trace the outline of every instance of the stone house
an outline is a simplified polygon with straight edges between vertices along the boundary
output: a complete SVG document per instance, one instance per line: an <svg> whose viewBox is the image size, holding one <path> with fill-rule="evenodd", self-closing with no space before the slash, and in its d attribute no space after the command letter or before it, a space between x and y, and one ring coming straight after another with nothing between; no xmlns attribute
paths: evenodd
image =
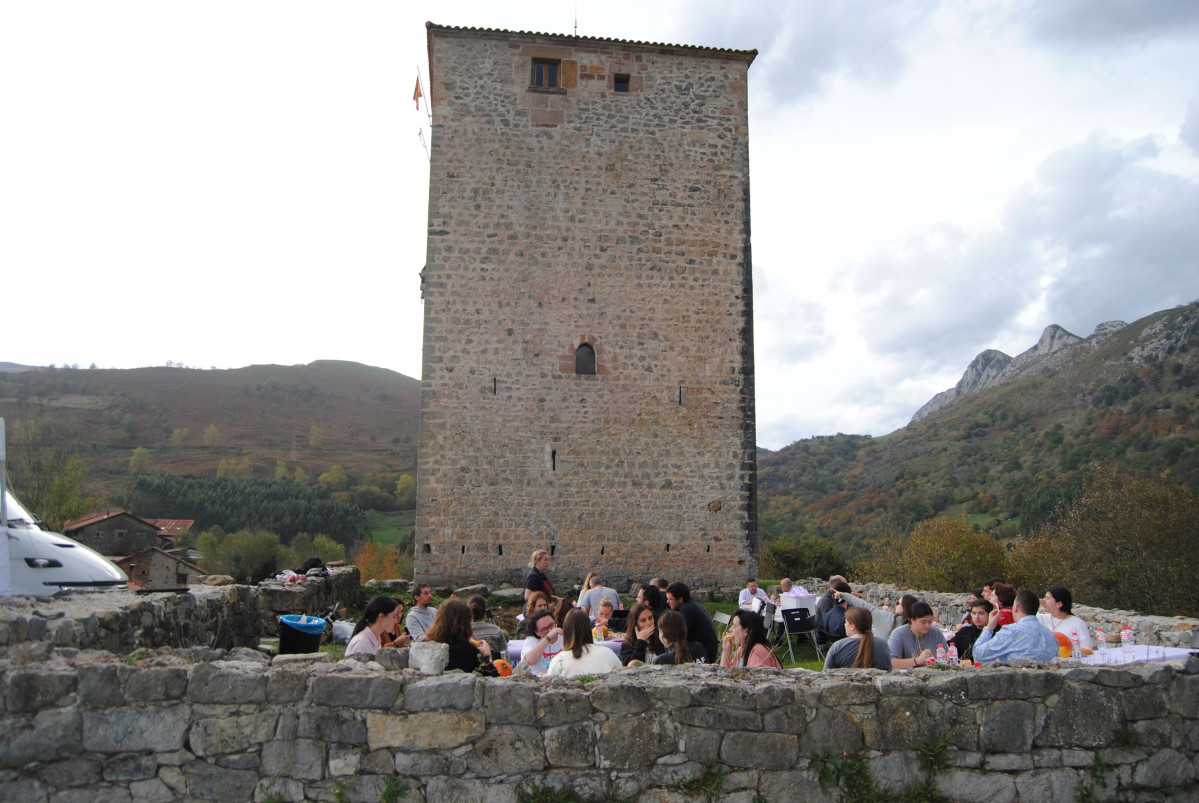
<svg viewBox="0 0 1199 803"><path fill-rule="evenodd" d="M433 583L519 582L533 549L552 552L551 576L563 585L595 568L616 585L660 574L699 585L738 585L757 573L756 464L750 232L747 76L757 52L582 37L428 25L432 132L427 260L421 283L425 307L415 554L415 576Z"/></svg>
<svg viewBox="0 0 1199 803"><path fill-rule="evenodd" d="M128 576L131 584L147 589L170 589L186 587L199 577L208 574L202 568L181 558L171 554L158 547L149 547L114 561Z"/></svg>
<svg viewBox="0 0 1199 803"><path fill-rule="evenodd" d="M108 511L94 514L68 522L64 525L63 534L95 550L101 554L111 556L126 556L143 549L169 545L169 540L161 534L159 528L153 523L123 511Z"/></svg>

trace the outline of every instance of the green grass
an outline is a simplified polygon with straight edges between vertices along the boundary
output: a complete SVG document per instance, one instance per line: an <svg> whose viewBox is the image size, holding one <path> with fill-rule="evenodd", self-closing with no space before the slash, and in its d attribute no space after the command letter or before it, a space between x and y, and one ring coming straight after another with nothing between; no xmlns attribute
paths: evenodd
<svg viewBox="0 0 1199 803"><path fill-rule="evenodd" d="M401 511L390 513L372 513L368 518L368 524L370 528L370 537L373 543L378 546L385 546L411 543L414 531L415 511Z"/></svg>
<svg viewBox="0 0 1199 803"><path fill-rule="evenodd" d="M824 662L818 658L810 640L801 641L797 639L793 639L794 662L789 661L790 655L784 648L780 659L785 669L803 668L815 671L823 671ZM738 608L735 597L701 603L710 615L719 612L729 614L734 613ZM777 580L759 580L759 586L766 589L771 585L777 585ZM722 632L720 626L716 625L718 632ZM780 655L777 649L774 654Z"/></svg>

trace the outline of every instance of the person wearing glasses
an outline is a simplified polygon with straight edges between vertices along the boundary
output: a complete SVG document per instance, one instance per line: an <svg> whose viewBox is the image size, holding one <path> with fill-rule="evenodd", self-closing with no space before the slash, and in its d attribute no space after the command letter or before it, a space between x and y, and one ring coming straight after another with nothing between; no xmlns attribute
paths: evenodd
<svg viewBox="0 0 1199 803"><path fill-rule="evenodd" d="M931 606L922 600L910 605L910 610L905 611L908 617L908 624L897 628L891 634L888 645L893 669L905 669L925 665L930 658L935 658L937 646L948 647L943 634L939 629L932 628L934 618Z"/></svg>
<svg viewBox="0 0 1199 803"><path fill-rule="evenodd" d="M530 634L526 639L521 651L521 660L528 665L532 674L541 675L547 671L554 656L564 649L563 630L556 623L552 612L544 610L531 614L527 623L527 630Z"/></svg>

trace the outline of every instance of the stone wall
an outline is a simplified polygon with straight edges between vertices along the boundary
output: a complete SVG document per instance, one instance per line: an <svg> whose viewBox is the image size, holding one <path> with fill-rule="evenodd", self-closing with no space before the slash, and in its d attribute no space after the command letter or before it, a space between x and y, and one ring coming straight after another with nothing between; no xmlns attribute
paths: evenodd
<svg viewBox="0 0 1199 803"><path fill-rule="evenodd" d="M427 260L422 279L425 305L415 560L417 577L434 585L521 583L532 550L551 550L554 576L578 579L594 568L610 579L687 575L690 582L739 583L757 571L756 487L747 78L753 52L626 42L616 40L431 26L429 98L433 115ZM552 88L530 87L534 59L559 63L562 83ZM585 344L597 355L594 374L576 374L575 353ZM627 91L618 91L616 76L627 77Z"/></svg>
<svg viewBox="0 0 1199 803"><path fill-rule="evenodd" d="M378 801L388 784L400 778L414 801L512 801L535 785L572 790L587 798L640 796L641 801L680 801L679 786L707 771L722 782L717 800L836 800L835 792L822 792L809 758L824 751L863 758L879 785L896 791L928 780L915 751L949 736L942 769L932 780L948 801L1073 801L1077 790L1094 790L1098 800L1194 799L1199 764L1199 663L1094 669L1076 664L882 674L870 671L832 675L694 666L624 670L591 682L521 678L486 679L457 672L428 678L409 670L385 670L378 664L281 655L271 662L250 650L236 650L225 660L191 663L195 654L169 651L133 666L101 654L67 653L37 664L0 661L0 783L13 800L171 800L332 799Z"/></svg>
<svg viewBox="0 0 1199 803"><path fill-rule="evenodd" d="M261 625L262 635L277 635L279 617L286 614L319 614L338 605L348 608L361 608L363 599L360 570L354 565L329 568L329 578L312 578L300 583L286 583L272 579L264 580L258 585Z"/></svg>

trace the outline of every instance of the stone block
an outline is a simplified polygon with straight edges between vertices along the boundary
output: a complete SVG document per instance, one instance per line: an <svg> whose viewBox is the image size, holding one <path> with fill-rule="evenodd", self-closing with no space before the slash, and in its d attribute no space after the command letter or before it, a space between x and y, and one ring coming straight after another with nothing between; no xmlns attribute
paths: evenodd
<svg viewBox="0 0 1199 803"><path fill-rule="evenodd" d="M260 767L260 755L256 752L242 752L222 755L215 758L215 762L219 767L231 769L244 770L252 770L257 771Z"/></svg>
<svg viewBox="0 0 1199 803"><path fill-rule="evenodd" d="M546 765L546 754L540 731L530 726L506 725L488 728L464 757L472 772L483 777L540 772Z"/></svg>
<svg viewBox="0 0 1199 803"><path fill-rule="evenodd" d="M591 693L591 704L595 709L610 714L626 714L639 712L647 709L650 705L650 695L642 685L632 682L614 679L598 686Z"/></svg>
<svg viewBox="0 0 1199 803"><path fill-rule="evenodd" d="M1029 770L1033 769L1035 765L1031 754L1020 754L1002 753L987 756L985 768L989 771L1006 772Z"/></svg>
<svg viewBox="0 0 1199 803"><path fill-rule="evenodd" d="M325 742L312 739L274 740L263 743L261 751L261 769L264 774L295 778L307 781L321 780L324 776L327 747Z"/></svg>
<svg viewBox="0 0 1199 803"><path fill-rule="evenodd" d="M182 699L188 687L188 674L186 669L179 667L151 668L142 669L131 674L126 683L125 695L128 702L133 704L145 702L173 701Z"/></svg>
<svg viewBox="0 0 1199 803"><path fill-rule="evenodd" d="M278 715L265 712L238 716L196 717L188 733L188 745L197 757L209 757L244 751L274 737Z"/></svg>
<svg viewBox="0 0 1199 803"><path fill-rule="evenodd" d="M352 747L332 746L328 747L327 770L327 776L331 778L338 778L346 776L352 776L358 773L362 763L362 749Z"/></svg>
<svg viewBox="0 0 1199 803"><path fill-rule="evenodd" d="M842 681L823 686L819 693L819 701L821 705L832 708L856 705L872 704L879 699L879 689L871 682L862 682Z"/></svg>
<svg viewBox="0 0 1199 803"><path fill-rule="evenodd" d="M104 780L112 782L125 782L155 778L158 768L157 762L152 755L138 754L122 754L108 758L102 766L102 773Z"/></svg>
<svg viewBox="0 0 1199 803"><path fill-rule="evenodd" d="M157 778L152 778L132 782L129 787L131 798L139 803L168 803L176 799L171 789L161 780Z"/></svg>
<svg viewBox="0 0 1199 803"><path fill-rule="evenodd" d="M449 659L449 645L435 642L415 642L409 649L409 668L415 669L424 675L439 675L445 672Z"/></svg>
<svg viewBox="0 0 1199 803"><path fill-rule="evenodd" d="M894 749L896 744L915 745L938 740L942 734L941 724L930 711L928 699L918 696L886 697L879 700L875 716L863 720L863 731L867 747L883 751Z"/></svg>
<svg viewBox="0 0 1199 803"><path fill-rule="evenodd" d="M314 653L291 653L275 655L269 662L271 667L280 668L295 667L299 668L315 664L329 664L334 662L331 654L322 652Z"/></svg>
<svg viewBox="0 0 1199 803"><path fill-rule="evenodd" d="M315 704L328 707L391 709L406 701L400 696L404 686L402 678L391 674L354 672L318 675L311 680L311 701Z"/></svg>
<svg viewBox="0 0 1199 803"><path fill-rule="evenodd" d="M23 780L11 781L4 783L4 793L10 800L25 803L47 803L49 791L54 787L45 785L37 780L25 779Z"/></svg>
<svg viewBox="0 0 1199 803"><path fill-rule="evenodd" d="M722 730L726 729L762 731L762 715L753 710L731 709L712 707L691 706L686 708L674 709L672 713L675 720L684 725Z"/></svg>
<svg viewBox="0 0 1199 803"><path fill-rule="evenodd" d="M435 776L440 775L459 776L465 773L467 768L466 762L462 757L434 752L413 752L397 751L394 757L393 768L395 773L408 776Z"/></svg>
<svg viewBox="0 0 1199 803"><path fill-rule="evenodd" d="M1112 688L1093 684L1068 684L1062 688L1054 701L1047 701L1048 708L1041 731L1035 739L1035 744L1040 747L1101 747L1111 744L1113 736L1122 723L1120 715L1120 692Z"/></svg>
<svg viewBox="0 0 1199 803"><path fill-rule="evenodd" d="M870 771L881 791L897 794L908 788L927 782L927 775L920 765L915 752L906 750L887 753L868 760ZM910 744L901 740L900 744Z"/></svg>
<svg viewBox="0 0 1199 803"><path fill-rule="evenodd" d="M376 662L387 671L397 671L409 668L409 648L390 648L381 650L375 657Z"/></svg>
<svg viewBox="0 0 1199 803"><path fill-rule="evenodd" d="M796 702L796 694L793 686L789 684L762 684L755 687L752 691L752 696L755 709L763 713L785 707L793 706Z"/></svg>
<svg viewBox="0 0 1199 803"><path fill-rule="evenodd" d="M798 741L796 736L790 734L762 733L743 731L726 731L721 742L720 757L723 762L736 767L758 767L774 770L786 769L793 766L798 756Z"/></svg>
<svg viewBox="0 0 1199 803"><path fill-rule="evenodd" d="M187 794L191 797L206 800L224 801L249 799L255 792L259 781L258 771L227 769L202 761L196 761L183 766L182 770L187 786Z"/></svg>
<svg viewBox="0 0 1199 803"><path fill-rule="evenodd" d="M366 745L366 724L362 716L349 711L310 709L299 712L296 732L298 737L306 739L320 739L327 742L348 745Z"/></svg>
<svg viewBox="0 0 1199 803"><path fill-rule="evenodd" d="M667 718L660 714L647 712L641 715L615 716L600 725L598 745L600 767L619 769L640 769L650 765L660 757L675 751L676 729Z"/></svg>
<svg viewBox="0 0 1199 803"><path fill-rule="evenodd" d="M564 798L571 794L575 795L585 800L608 800L612 798L612 785L607 773L594 771L551 770L542 774L540 778L535 782L539 789L560 792ZM526 780L521 789L531 796L533 783Z"/></svg>
<svg viewBox="0 0 1199 803"><path fill-rule="evenodd" d="M804 704L794 703L793 704L773 709L762 714L762 728L767 731L784 733L801 734L806 730L809 717L813 715L813 710Z"/></svg>
<svg viewBox="0 0 1199 803"><path fill-rule="evenodd" d="M68 788L92 785L99 783L101 779L101 766L99 762L78 756L74 756L63 760L51 762L43 765L38 771L38 776L46 785L61 788Z"/></svg>
<svg viewBox="0 0 1199 803"><path fill-rule="evenodd" d="M805 803L838 803L841 799L840 791L834 788L822 789L816 776L809 771L798 769L783 771L771 771L763 770L760 774L760 787L767 800L784 799L784 795L788 799Z"/></svg>
<svg viewBox="0 0 1199 803"><path fill-rule="evenodd" d="M1075 799L1075 788L1082 780L1077 770L1063 768L1057 769L1034 770L1019 774L1016 778L1017 792L1021 800L1038 801L1070 801Z"/></svg>
<svg viewBox="0 0 1199 803"><path fill-rule="evenodd" d="M591 705L588 693L584 691L571 689L547 689L538 696L535 710L537 715L537 726L550 727L563 724L589 722L591 715Z"/></svg>
<svg viewBox="0 0 1199 803"><path fill-rule="evenodd" d="M408 683L404 690L403 706L406 711L422 711L443 709L466 710L474 708L477 676L473 674L452 673L423 679Z"/></svg>
<svg viewBox="0 0 1199 803"><path fill-rule="evenodd" d="M191 715L189 707L185 705L174 705L149 708L125 707L105 710L85 711L82 717L82 741L84 750L105 753L150 751L161 752L180 750L183 746Z"/></svg>
<svg viewBox="0 0 1199 803"><path fill-rule="evenodd" d="M594 728L586 725L565 725L545 729L542 735L545 749L546 759L551 767L585 767L594 766L596 758L595 744L596 740Z"/></svg>
<svg viewBox="0 0 1199 803"><path fill-rule="evenodd" d="M991 803L1015 803L1017 794L1015 780L1010 776L998 773L985 773L956 770L942 772L936 779L936 788L948 803L977 803L982 800Z"/></svg>
<svg viewBox="0 0 1199 803"><path fill-rule="evenodd" d="M709 682L699 683L691 689L692 705L719 707L738 710L753 709L755 701L752 691L730 681L718 682Z"/></svg>
<svg viewBox="0 0 1199 803"><path fill-rule="evenodd" d="M1060 677L1051 671L1015 669L1000 667L985 667L982 671L967 673L967 683L970 700L998 699L1003 700L1030 699L1043 698L1061 687L1063 682Z"/></svg>
<svg viewBox="0 0 1199 803"><path fill-rule="evenodd" d="M496 724L519 724L532 725L536 718L537 691L534 685L503 680L485 680L480 683L483 693L483 709L489 722Z"/></svg>
<svg viewBox="0 0 1199 803"><path fill-rule="evenodd" d="M53 664L27 668L21 668L6 672L4 680L4 692L7 711L13 713L32 713L45 708L59 707L69 702L66 698L75 692L77 684L77 676L71 668Z"/></svg>
<svg viewBox="0 0 1199 803"><path fill-rule="evenodd" d="M983 708L984 716L982 731L982 751L989 753L1023 753L1031 749L1036 726L1036 706L1025 701L1020 700L1008 702L995 701Z"/></svg>
<svg viewBox="0 0 1199 803"><path fill-rule="evenodd" d="M719 760L722 735L721 731L702 728L686 727L679 728L680 752L692 760L711 765Z"/></svg>
<svg viewBox="0 0 1199 803"><path fill-rule="evenodd" d="M1196 718L1196 712L1199 712L1199 674L1185 675L1179 674L1174 677L1169 685L1166 697L1167 707L1171 713L1192 719Z"/></svg>
<svg viewBox="0 0 1199 803"><path fill-rule="evenodd" d="M465 712L422 712L408 715L368 713L366 718L369 748L373 750L388 747L411 751L446 749L451 749L472 741L482 735L486 728L486 720L480 712L469 711Z"/></svg>
<svg viewBox="0 0 1199 803"><path fill-rule="evenodd" d="M77 664L77 693L82 701L94 707L116 707L125 704L123 685L128 677L136 671L133 667L119 663L105 664Z"/></svg>
<svg viewBox="0 0 1199 803"><path fill-rule="evenodd" d="M820 709L799 739L799 753L806 756L828 749L839 755L847 755L855 753L863 747L864 741L863 729L859 720L852 713L831 709Z"/></svg>
<svg viewBox="0 0 1199 803"><path fill-rule="evenodd" d="M944 673L938 671L934 672L921 672L919 678L905 675L891 675L881 674L873 677L872 682L879 693L879 697L895 697L900 696L923 695L926 689L926 679L941 677Z"/></svg>
<svg viewBox="0 0 1199 803"><path fill-rule="evenodd" d="M59 791L50 798L53 803L132 803L133 799L129 790L122 786L102 784L89 789L73 789Z"/></svg>
<svg viewBox="0 0 1199 803"><path fill-rule="evenodd" d="M1154 789L1170 788L1192 783L1196 778L1195 764L1184 754L1176 750L1164 749L1155 751L1135 766L1132 777L1133 783L1143 788Z"/></svg>
<svg viewBox="0 0 1199 803"><path fill-rule="evenodd" d="M429 780L426 787L426 799L440 803L477 803L482 800L491 803L518 803L518 789L515 780L497 783L484 780L466 780L458 778L435 777Z"/></svg>
<svg viewBox="0 0 1199 803"><path fill-rule="evenodd" d="M307 693L310 677L309 673L292 668L271 669L268 674L267 695L267 701L272 704L284 704L302 701Z"/></svg>
<svg viewBox="0 0 1199 803"><path fill-rule="evenodd" d="M236 704L265 702L268 672L256 664L233 662L212 662L200 664L192 668L188 688L188 697L192 703L217 703Z"/></svg>

